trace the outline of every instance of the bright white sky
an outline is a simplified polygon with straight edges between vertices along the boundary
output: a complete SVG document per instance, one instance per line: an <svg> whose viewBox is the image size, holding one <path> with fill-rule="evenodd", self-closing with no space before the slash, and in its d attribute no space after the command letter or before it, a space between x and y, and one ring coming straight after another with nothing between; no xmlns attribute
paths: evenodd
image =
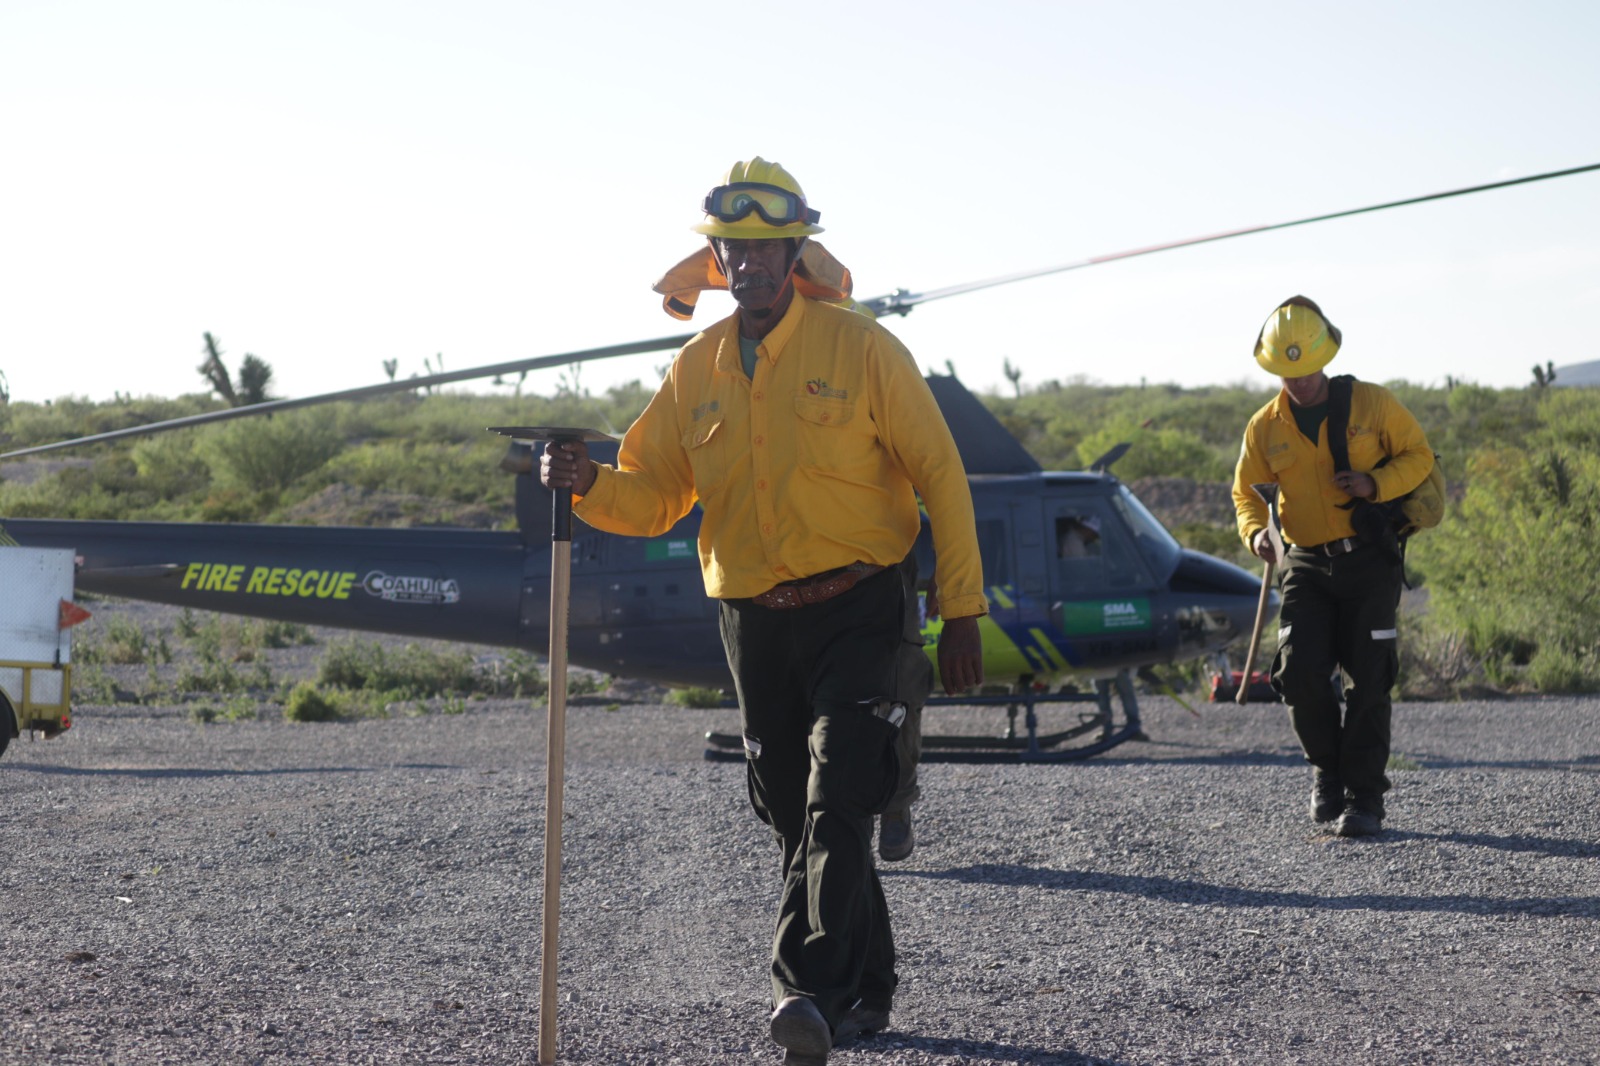
<svg viewBox="0 0 1600 1066"><path fill-rule="evenodd" d="M858 297L948 285L1193 236L1600 161L1600 3L1573 2L1182 2L664 3L657 0L381 0L3 0L0 6L0 361L15 399L199 392L202 332L218 336L232 368L248 352L272 364L276 395L296 397L382 381L386 358L411 375L438 352L448 370L686 331L662 313L651 282L697 245L698 202L734 160L760 154L790 167L823 217L823 242L856 273ZM1600 172L1113 263L929 304L889 324L927 369L951 362L969 386L1006 388L1003 360L1022 367L1025 383L1078 376L1109 383L1267 383L1248 357L1258 326L1279 299L1300 291L1321 302L1346 335L1336 368L1375 380L1525 385L1534 365L1600 359ZM655 376L670 357L659 353L588 365L584 387ZM701 326L732 308L721 296L702 302ZM554 371L531 376L529 388L554 390Z"/></svg>

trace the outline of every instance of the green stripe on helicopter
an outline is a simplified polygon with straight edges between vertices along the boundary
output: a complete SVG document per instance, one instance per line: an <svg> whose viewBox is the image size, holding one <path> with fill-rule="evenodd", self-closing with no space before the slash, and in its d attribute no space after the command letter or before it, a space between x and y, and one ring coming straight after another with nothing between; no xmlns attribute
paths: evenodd
<svg viewBox="0 0 1600 1066"><path fill-rule="evenodd" d="M1148 629L1152 626L1152 614L1149 600L1145 597L1102 601L1068 602L1061 604L1061 622L1063 632L1070 636L1085 636Z"/></svg>
<svg viewBox="0 0 1600 1066"><path fill-rule="evenodd" d="M990 677L1013 677L1025 674L1048 676L1076 670L1069 657L1071 649L1050 634L1048 630L1013 620L1003 622L993 614L979 617L980 637L982 641L985 673ZM937 643L943 627L943 619L924 620L922 628L926 653L937 666ZM1017 603L1001 587L989 588L991 602L999 611L1014 612Z"/></svg>
<svg viewBox="0 0 1600 1066"><path fill-rule="evenodd" d="M1023 672L1047 676L1076 670L1072 639L1150 630L1154 621L1149 599L1143 597L1059 603L1055 611L1060 628L1027 624L1023 619L999 620L998 612L1031 613L1019 610L1019 603L1026 607L1026 596L1018 600L1007 594L1015 590L992 585L988 591L996 613L979 618L980 635L983 642L985 674L992 677L1014 676ZM943 619L926 620L922 630L930 658L937 662L936 647Z"/></svg>
<svg viewBox="0 0 1600 1066"><path fill-rule="evenodd" d="M1029 628L1029 633L1036 641L1036 647L1042 651L1048 663L1048 672L1064 671L1070 669L1070 665L1046 632L1038 627Z"/></svg>
<svg viewBox="0 0 1600 1066"><path fill-rule="evenodd" d="M677 540L663 540L650 539L645 542L645 561L669 561L696 558L695 542L687 539Z"/></svg>

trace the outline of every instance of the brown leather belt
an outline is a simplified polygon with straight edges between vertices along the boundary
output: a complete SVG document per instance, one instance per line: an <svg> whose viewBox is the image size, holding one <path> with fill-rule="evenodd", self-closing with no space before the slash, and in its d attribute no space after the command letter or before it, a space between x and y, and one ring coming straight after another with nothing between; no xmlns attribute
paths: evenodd
<svg viewBox="0 0 1600 1066"><path fill-rule="evenodd" d="M768 609L792 609L829 600L852 588L862 580L885 569L880 565L857 563L803 579L782 583L765 592L751 598L751 602Z"/></svg>

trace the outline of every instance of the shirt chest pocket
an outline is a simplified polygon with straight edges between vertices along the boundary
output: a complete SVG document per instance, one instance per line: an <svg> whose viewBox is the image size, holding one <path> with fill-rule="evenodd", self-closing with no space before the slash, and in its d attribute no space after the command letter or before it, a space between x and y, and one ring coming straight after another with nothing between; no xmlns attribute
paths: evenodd
<svg viewBox="0 0 1600 1066"><path fill-rule="evenodd" d="M721 418L693 425L681 438L681 445L688 458L693 473L696 495L702 498L708 497L720 490L727 478L728 466L726 455L729 435Z"/></svg>
<svg viewBox="0 0 1600 1066"><path fill-rule="evenodd" d="M1365 427L1351 426L1347 436L1348 455L1352 470L1365 472L1374 470L1386 457L1379 434Z"/></svg>
<svg viewBox="0 0 1600 1066"><path fill-rule="evenodd" d="M849 465L856 450L855 402L846 400L826 399L803 395L795 397L794 406L797 422L796 458L800 464L811 468L838 469Z"/></svg>

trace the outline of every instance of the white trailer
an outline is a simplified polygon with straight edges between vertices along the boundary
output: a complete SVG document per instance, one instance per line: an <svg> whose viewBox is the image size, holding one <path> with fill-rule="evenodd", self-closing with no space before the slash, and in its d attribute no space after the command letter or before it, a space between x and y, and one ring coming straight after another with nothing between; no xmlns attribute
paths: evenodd
<svg viewBox="0 0 1600 1066"><path fill-rule="evenodd" d="M71 627L88 616L73 604L74 552L66 549L41 549L0 545L0 753L24 730L51 738L70 728Z"/></svg>

